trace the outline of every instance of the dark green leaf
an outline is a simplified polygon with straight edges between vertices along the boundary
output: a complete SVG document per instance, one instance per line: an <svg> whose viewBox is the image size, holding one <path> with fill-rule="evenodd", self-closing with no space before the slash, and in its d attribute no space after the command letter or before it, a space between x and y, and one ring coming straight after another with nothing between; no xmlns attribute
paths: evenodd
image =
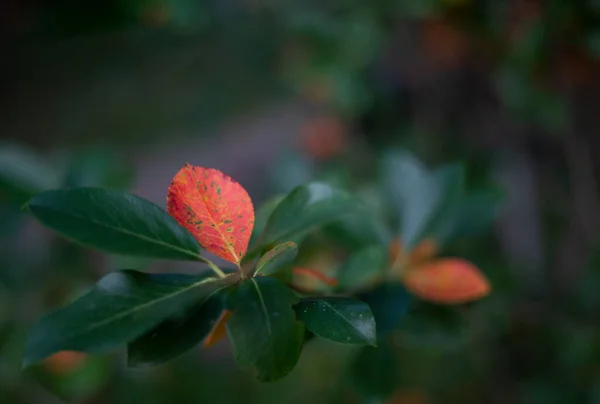
<svg viewBox="0 0 600 404"><path fill-rule="evenodd" d="M375 321L371 310L367 304L358 300L344 297L316 297L302 299L295 307L299 319L304 322L309 330L320 337L344 344L375 345L376 341Z"/></svg>
<svg viewBox="0 0 600 404"><path fill-rule="evenodd" d="M298 252L298 249L296 244L292 242L285 242L276 246L261 257L256 267L255 275L261 274L265 276L275 274L284 268L294 260Z"/></svg>
<svg viewBox="0 0 600 404"><path fill-rule="evenodd" d="M438 199L433 210L425 220L423 227L417 236L416 240L420 240L428 236L437 236L437 231L460 206L465 196L465 173L464 166L460 164L450 164L430 173L428 182L439 188ZM436 237L436 242L441 245L441 241Z"/></svg>
<svg viewBox="0 0 600 404"><path fill-rule="evenodd" d="M363 396L372 399L383 400L390 397L397 388L398 382L398 373L399 365L389 340L385 340L377 347L365 347L359 351L352 364L352 379L354 388Z"/></svg>
<svg viewBox="0 0 600 404"><path fill-rule="evenodd" d="M108 274L100 280L92 290L69 305L46 315L31 329L26 345L24 361L25 366L34 363L54 353L64 350L72 350L88 352L98 352L111 349L139 337L168 318L183 312L195 304L200 304L216 291L235 281L236 277L232 275L222 278L207 278L203 275L199 276L172 274L147 274L130 270L126 270Z"/></svg>
<svg viewBox="0 0 600 404"><path fill-rule="evenodd" d="M292 305L298 302L298 298L285 286L274 279L267 277L256 277L241 283L228 300L228 308L232 308L234 312L227 325L228 334L232 344L237 363L243 369L249 372L262 381L273 381L281 378L289 373L297 363L304 342L304 326L296 320Z"/></svg>
<svg viewBox="0 0 600 404"><path fill-rule="evenodd" d="M410 301L409 295L404 287L401 283L385 283L374 289L357 297L367 303L370 307L375 318L377 336L378 340L381 340L392 331L396 329L407 313Z"/></svg>
<svg viewBox="0 0 600 404"><path fill-rule="evenodd" d="M388 263L388 254L387 249L379 245L374 245L361 249L350 256L339 272L337 277L340 290L346 290L364 287L370 282L376 279L384 273Z"/></svg>
<svg viewBox="0 0 600 404"><path fill-rule="evenodd" d="M193 348L209 334L221 313L223 309L223 303L220 295L216 292L205 303L191 307L183 316L170 318L129 344L127 350L128 366L135 367L144 367L157 365L178 357L184 354Z"/></svg>
<svg viewBox="0 0 600 404"><path fill-rule="evenodd" d="M112 253L159 258L196 260L199 256L199 245L190 233L182 227L163 209L151 202L126 192L99 188L79 188L70 190L54 190L45 192L34 197L28 203L28 207L34 216L44 224L71 240Z"/></svg>
<svg viewBox="0 0 600 404"><path fill-rule="evenodd" d="M300 237L315 228L335 220L358 206L357 201L346 192L333 188L326 184L318 182L314 182L296 188L281 201L268 220L263 238L265 244L270 244L280 240L288 241L293 238Z"/></svg>
<svg viewBox="0 0 600 404"><path fill-rule="evenodd" d="M255 220L252 236L249 245L250 249L254 249L266 225L269 218L280 202L284 199L285 195L279 195L269 199L257 210Z"/></svg>

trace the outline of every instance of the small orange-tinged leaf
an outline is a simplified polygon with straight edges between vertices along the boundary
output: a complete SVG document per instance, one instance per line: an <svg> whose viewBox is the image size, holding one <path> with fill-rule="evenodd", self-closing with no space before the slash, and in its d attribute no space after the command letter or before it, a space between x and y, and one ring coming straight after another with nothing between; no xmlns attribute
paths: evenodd
<svg viewBox="0 0 600 404"><path fill-rule="evenodd" d="M297 267L292 270L294 275L300 275L309 276L313 277L330 286L337 286L338 283L336 279L327 276L321 272L317 270L306 268L301 268Z"/></svg>
<svg viewBox="0 0 600 404"><path fill-rule="evenodd" d="M223 338L226 334L226 325L230 318L233 312L228 310L223 310L209 334L206 338L203 343L203 348L209 348L213 346Z"/></svg>
<svg viewBox="0 0 600 404"><path fill-rule="evenodd" d="M89 355L85 353L76 351L61 351L49 357L43 361L44 367L50 372L54 374L68 374L73 372L82 367Z"/></svg>
<svg viewBox="0 0 600 404"><path fill-rule="evenodd" d="M389 246L389 261L390 265L394 265L399 258L406 260L401 264L411 267L423 264L424 262L428 261L436 255L438 251L438 246L435 240L430 238L428 238L421 241L418 245L413 248L408 257L406 257L406 252L400 240L396 239L392 240ZM400 256L404 254L404 257Z"/></svg>
<svg viewBox="0 0 600 404"><path fill-rule="evenodd" d="M252 202L247 192L242 186L220 171L213 169L194 166L187 164L175 176L169 188L167 198L168 212L184 227L191 233L206 250L238 266L246 253L254 225L254 210Z"/></svg>
<svg viewBox="0 0 600 404"><path fill-rule="evenodd" d="M421 264L435 256L438 251L438 246L434 239L429 238L423 240L411 251L409 265L412 266L416 266Z"/></svg>
<svg viewBox="0 0 600 404"><path fill-rule="evenodd" d="M486 296L490 291L490 286L488 281L480 271L472 264L465 260L457 258L445 258L436 260L409 270L404 275L403 280L406 287L410 292L424 300L445 304L458 304L476 300Z"/></svg>
<svg viewBox="0 0 600 404"><path fill-rule="evenodd" d="M324 160L328 159L340 153L347 142L347 131L340 119L336 116L324 116L316 118L308 122L303 126L301 135L302 147L309 155L317 159Z"/></svg>

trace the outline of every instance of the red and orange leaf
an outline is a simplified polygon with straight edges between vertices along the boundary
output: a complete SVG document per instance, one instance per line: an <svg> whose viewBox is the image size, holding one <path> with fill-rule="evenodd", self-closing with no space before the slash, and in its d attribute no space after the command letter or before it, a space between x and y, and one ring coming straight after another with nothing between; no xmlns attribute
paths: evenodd
<svg viewBox="0 0 600 404"><path fill-rule="evenodd" d="M317 270L313 269L296 267L292 271L293 275L310 276L317 279L325 284L332 287L337 286L338 282L336 279L327 276L321 272Z"/></svg>
<svg viewBox="0 0 600 404"><path fill-rule="evenodd" d="M186 164L175 176L168 190L167 201L168 212L184 227L191 233L206 250L228 261L239 265L247 250L255 220L253 204L247 192L242 186L220 171L215 169L199 167Z"/></svg>
<svg viewBox="0 0 600 404"><path fill-rule="evenodd" d="M222 339L226 334L226 325L234 312L227 310L223 310L223 311L217 320L211 331L204 341L202 346L205 348L209 348L213 346Z"/></svg>
<svg viewBox="0 0 600 404"><path fill-rule="evenodd" d="M406 288L415 295L425 300L445 304L458 304L477 300L489 294L491 289L488 281L480 271L472 264L465 260L457 258L445 258L430 262L426 264L407 271L403 278Z"/></svg>

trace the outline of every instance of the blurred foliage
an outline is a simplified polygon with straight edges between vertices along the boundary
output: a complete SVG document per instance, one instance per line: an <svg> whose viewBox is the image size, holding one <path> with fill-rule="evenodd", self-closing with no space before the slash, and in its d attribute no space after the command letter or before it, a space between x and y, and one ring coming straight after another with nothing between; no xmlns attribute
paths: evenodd
<svg viewBox="0 0 600 404"><path fill-rule="evenodd" d="M600 3L596 1L523 0L331 1L264 1L122 0L82 2L66 1L13 2L11 23L4 28L15 37L15 70L32 80L29 100L37 100L41 88L60 88L69 99L54 106L39 96L52 118L30 119L31 110L5 118L1 131L11 138L45 147L45 154L13 144L0 149L0 397L8 403L53 402L55 395L78 396L82 402L261 402L335 402L446 403L450 402L597 403L600 399L600 332L598 325L600 278L596 244L564 262L559 254L575 215L571 205L575 186L567 153L572 138L582 138L597 177L596 104L600 51ZM367 228L360 221L335 223L303 240L297 262L333 276L350 254L370 248L376 262L404 221L417 219L420 211L451 208L470 231L441 246L441 255L465 257L486 272L494 293L483 301L455 307L442 307L423 302L404 303L404 293L392 294L404 316L380 347L358 350L317 339L309 343L298 366L287 378L274 384L258 385L231 366L229 356L197 351L160 368L146 371L125 370L120 357L93 356L74 374L57 373L51 368L20 372L23 337L33 318L86 289L107 270L122 266L126 256L103 260L91 252L40 232L18 209L30 196L44 189L82 185L130 188L134 172L112 148L61 148L66 144L86 144L112 139L135 145L183 128L202 128L268 98L292 94L317 111L301 132L297 149L282 151L265 181L273 194L283 194L309 180L321 180L359 194L380 223ZM544 257L535 290L529 290L521 275L534 271L514 262L493 227L479 225L491 221L498 191L493 179L497 151L526 150L541 174L539 219L543 221L542 244L551 247ZM403 198L404 189L383 190L386 153L400 145L420 156L424 168L390 176L398 187L410 187L410 175L447 175L435 170L457 160L465 168L463 183L443 190L428 185L407 193L423 197L412 205L415 213L402 218L389 199ZM110 96L97 89L95 102L83 102L87 77L99 87L145 89L134 96ZM372 307L395 284L383 283L370 290ZM263 224L277 202L257 206ZM574 281L563 281L554 267L563 265ZM156 65L154 74L140 74L141 66ZM581 215L594 226L594 208ZM438 230L452 234L451 221ZM64 90L69 86L85 88L81 92ZM41 64L50 74L37 76ZM178 61L177 52L192 56ZM599 192L594 181L587 191ZM17 109L11 99L7 112Z"/></svg>

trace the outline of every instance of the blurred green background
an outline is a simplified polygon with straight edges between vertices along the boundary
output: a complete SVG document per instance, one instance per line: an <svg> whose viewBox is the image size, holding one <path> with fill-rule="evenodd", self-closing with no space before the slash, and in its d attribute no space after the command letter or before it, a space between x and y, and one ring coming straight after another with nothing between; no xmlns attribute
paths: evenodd
<svg viewBox="0 0 600 404"><path fill-rule="evenodd" d="M597 247L600 224L599 168L600 2L593 0L420 0L337 0L303 1L281 0L5 0L0 3L0 135L0 393L0 403L126 403L130 402L301 403L600 403L600 258ZM235 367L227 340L210 350L198 349L162 367L133 371L124 366L123 353L69 358L22 372L20 364L25 332L37 317L90 287L101 275L116 268L145 268L152 271L195 271L193 266L108 256L69 243L49 232L19 210L28 197L42 190L70 186L95 185L128 189L163 206L170 179L184 163L219 168L242 184L258 207L270 197L316 177L360 194L377 211L381 203L377 192L381 154L398 147L409 149L430 167L457 161L466 165L468 188L499 187L505 195L497 221L482 233L449 246L444 254L464 257L475 263L491 280L493 295L479 302L452 310L450 321L410 312L394 339L393 355L374 356L367 375L355 365L354 349L315 339L306 345L298 367L282 381L261 385ZM325 272L337 259L318 237L306 249L305 260Z"/></svg>

